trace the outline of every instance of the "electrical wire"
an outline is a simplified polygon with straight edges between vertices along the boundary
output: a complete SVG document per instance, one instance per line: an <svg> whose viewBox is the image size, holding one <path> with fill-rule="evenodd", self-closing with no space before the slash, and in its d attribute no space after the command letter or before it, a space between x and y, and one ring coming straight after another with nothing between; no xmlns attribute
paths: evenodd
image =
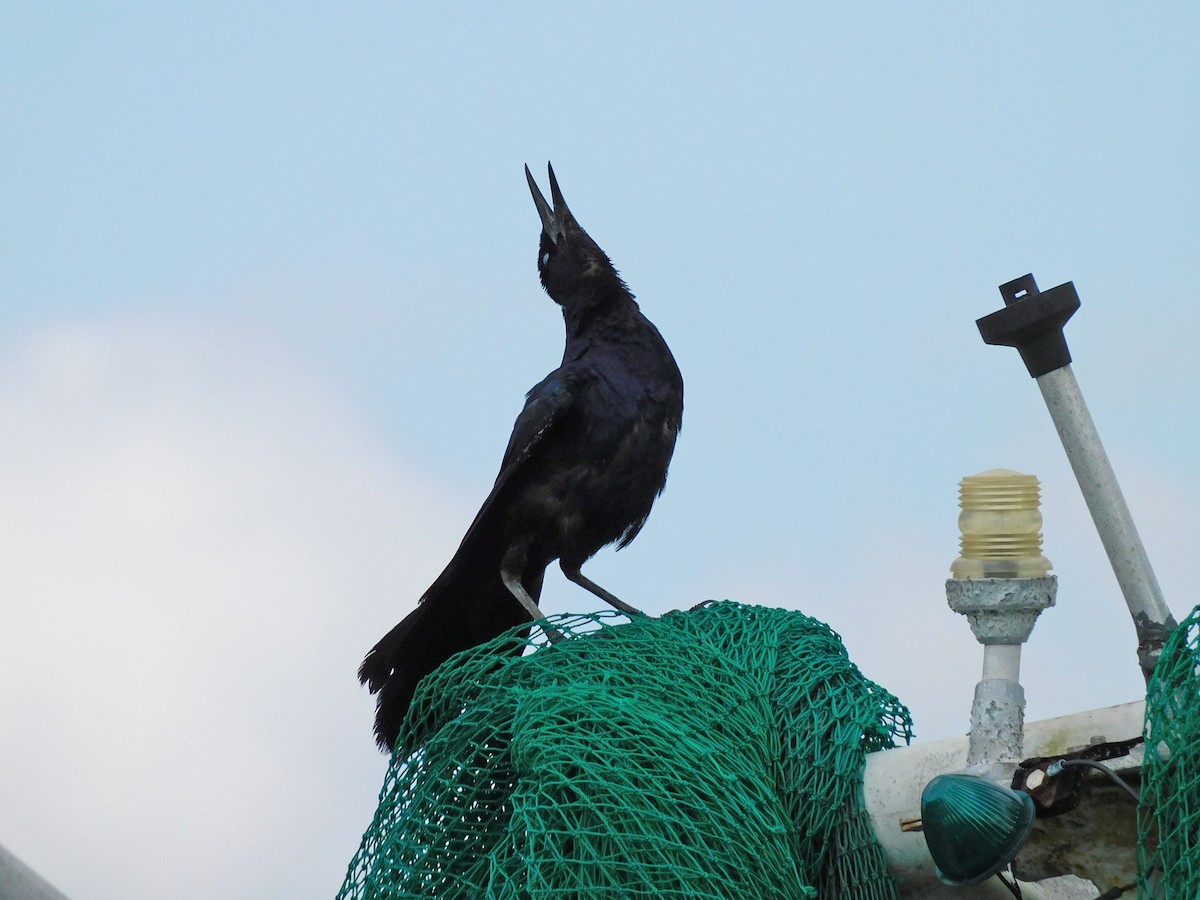
<svg viewBox="0 0 1200 900"><path fill-rule="evenodd" d="M1085 759L1072 759L1068 760L1060 760L1055 764L1059 767L1066 767L1070 766L1094 768L1104 773L1136 802L1140 802L1140 796L1139 792L1122 779L1113 769L1097 761Z"/></svg>
<svg viewBox="0 0 1200 900"><path fill-rule="evenodd" d="M1001 872L997 872L996 876L1013 895L1018 900L1022 900L1023 896L1019 885L1014 874L1012 883L1005 878Z"/></svg>

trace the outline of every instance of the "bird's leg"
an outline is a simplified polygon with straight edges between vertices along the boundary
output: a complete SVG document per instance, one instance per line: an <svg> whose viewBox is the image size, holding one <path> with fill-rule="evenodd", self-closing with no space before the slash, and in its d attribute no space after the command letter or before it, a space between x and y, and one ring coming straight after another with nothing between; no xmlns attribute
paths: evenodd
<svg viewBox="0 0 1200 900"><path fill-rule="evenodd" d="M579 565L560 560L560 567L567 579L580 586L631 618L645 615L642 611L624 602L583 575Z"/></svg>
<svg viewBox="0 0 1200 900"><path fill-rule="evenodd" d="M506 569L501 570L501 579L505 586L529 613L532 620L540 620L546 617L526 590L518 575ZM547 637L552 643L563 639L563 633L549 626L544 626L544 631Z"/></svg>

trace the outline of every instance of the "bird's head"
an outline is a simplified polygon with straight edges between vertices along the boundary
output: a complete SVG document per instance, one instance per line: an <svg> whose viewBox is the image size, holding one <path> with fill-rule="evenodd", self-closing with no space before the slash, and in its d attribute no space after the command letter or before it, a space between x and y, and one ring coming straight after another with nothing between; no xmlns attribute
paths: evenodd
<svg viewBox="0 0 1200 900"><path fill-rule="evenodd" d="M542 223L538 260L538 270L542 285L552 299L564 306L575 301L597 300L612 295L632 296L605 253L579 224L565 203L552 167L548 166L552 205L548 204L526 164L525 170L530 189Z"/></svg>

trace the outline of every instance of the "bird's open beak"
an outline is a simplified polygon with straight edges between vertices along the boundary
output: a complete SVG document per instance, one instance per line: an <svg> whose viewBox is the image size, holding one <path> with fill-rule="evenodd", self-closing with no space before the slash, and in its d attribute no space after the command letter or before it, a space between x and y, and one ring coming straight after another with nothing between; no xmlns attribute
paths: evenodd
<svg viewBox="0 0 1200 900"><path fill-rule="evenodd" d="M557 245L559 240L565 233L565 225L570 213L563 198L552 167L548 162L548 168L553 204L553 209L546 201L531 173L528 164L524 167L530 189L542 223L544 232L551 242Z"/></svg>

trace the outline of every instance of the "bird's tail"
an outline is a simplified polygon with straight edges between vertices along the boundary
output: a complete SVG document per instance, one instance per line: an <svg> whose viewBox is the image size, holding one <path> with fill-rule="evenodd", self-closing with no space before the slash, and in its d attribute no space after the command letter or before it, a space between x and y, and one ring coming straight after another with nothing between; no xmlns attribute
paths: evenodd
<svg viewBox="0 0 1200 900"><path fill-rule="evenodd" d="M359 680L378 698L374 732L381 749L392 751L419 681L452 655L482 643L529 620L528 614L493 571L485 578L459 578L448 568L427 592L417 608L386 634L366 656L358 671ZM540 595L541 577L526 586L535 600Z"/></svg>

